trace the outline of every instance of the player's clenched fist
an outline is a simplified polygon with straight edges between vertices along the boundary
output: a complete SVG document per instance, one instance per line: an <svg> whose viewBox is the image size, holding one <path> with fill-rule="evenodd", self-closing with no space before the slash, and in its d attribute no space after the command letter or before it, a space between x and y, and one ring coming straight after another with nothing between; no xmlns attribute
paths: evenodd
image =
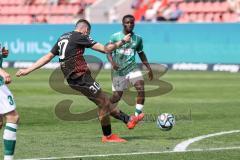
<svg viewBox="0 0 240 160"><path fill-rule="evenodd" d="M131 33L130 33L126 35L125 35L123 39L125 42L130 42L131 38Z"/></svg>
<svg viewBox="0 0 240 160"><path fill-rule="evenodd" d="M19 69L16 74L17 77L24 76L28 74L29 73L28 69Z"/></svg>
<svg viewBox="0 0 240 160"><path fill-rule="evenodd" d="M4 83L7 84L11 83L11 78L10 74L9 74L0 68L0 74L3 79L4 79Z"/></svg>

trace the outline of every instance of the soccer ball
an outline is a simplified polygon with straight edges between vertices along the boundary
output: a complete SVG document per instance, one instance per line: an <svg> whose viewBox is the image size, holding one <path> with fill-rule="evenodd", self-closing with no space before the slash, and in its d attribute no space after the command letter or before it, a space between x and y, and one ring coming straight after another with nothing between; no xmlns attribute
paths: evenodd
<svg viewBox="0 0 240 160"><path fill-rule="evenodd" d="M173 114L167 113L163 113L157 117L157 125L160 129L164 131L168 131L172 129L172 128L175 124L175 118Z"/></svg>

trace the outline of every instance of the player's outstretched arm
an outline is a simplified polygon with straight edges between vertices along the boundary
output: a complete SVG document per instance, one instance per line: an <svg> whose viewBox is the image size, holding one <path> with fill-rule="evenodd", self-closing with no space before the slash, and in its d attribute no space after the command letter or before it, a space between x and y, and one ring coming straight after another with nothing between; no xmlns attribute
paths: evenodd
<svg viewBox="0 0 240 160"><path fill-rule="evenodd" d="M96 43L96 44L92 46L92 49L100 52L109 54L110 53L116 49L120 47L126 43L130 41L131 37L131 34L127 34L123 39L119 41L114 43L110 43L106 45L105 46L99 43Z"/></svg>
<svg viewBox="0 0 240 160"><path fill-rule="evenodd" d="M150 81L151 80L153 79L153 73L151 68L149 64L146 56L144 52L143 51L138 53L141 60L143 64L147 67L148 71L148 75Z"/></svg>
<svg viewBox="0 0 240 160"><path fill-rule="evenodd" d="M5 85L6 84L12 83L11 82L11 78L10 74L9 74L1 68L0 69L0 76L3 77Z"/></svg>
<svg viewBox="0 0 240 160"><path fill-rule="evenodd" d="M49 52L49 53L45 55L38 60L31 66L29 68L23 69L19 69L16 74L17 77L24 76L43 66L49 62L53 59L55 55L53 53Z"/></svg>
<svg viewBox="0 0 240 160"><path fill-rule="evenodd" d="M110 43L105 46L108 52L110 53L123 45L128 42L130 42L131 38L131 33L130 33L126 35L125 35L123 39L119 41L114 43Z"/></svg>
<svg viewBox="0 0 240 160"><path fill-rule="evenodd" d="M101 43L97 43L95 44L90 48L94 50L105 54L106 53L108 53L105 48L104 45L102 45Z"/></svg>

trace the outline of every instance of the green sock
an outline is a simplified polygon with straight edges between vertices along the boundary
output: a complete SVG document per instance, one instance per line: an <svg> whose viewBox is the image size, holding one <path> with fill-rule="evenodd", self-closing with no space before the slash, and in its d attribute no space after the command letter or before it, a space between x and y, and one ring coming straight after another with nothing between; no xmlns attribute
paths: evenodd
<svg viewBox="0 0 240 160"><path fill-rule="evenodd" d="M4 160L13 160L14 150L15 150L16 138L17 124L11 123L6 123L6 125L4 131L3 137L4 143Z"/></svg>

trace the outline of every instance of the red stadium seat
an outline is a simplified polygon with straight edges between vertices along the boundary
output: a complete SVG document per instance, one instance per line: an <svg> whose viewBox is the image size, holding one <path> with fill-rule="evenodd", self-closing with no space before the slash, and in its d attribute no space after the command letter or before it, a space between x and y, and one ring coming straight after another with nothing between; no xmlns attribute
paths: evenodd
<svg viewBox="0 0 240 160"><path fill-rule="evenodd" d="M230 22L231 20L231 14L229 13L223 13L223 21L226 22Z"/></svg>
<svg viewBox="0 0 240 160"><path fill-rule="evenodd" d="M197 17L198 19L197 14L198 13L190 13L189 16L189 22L197 22L198 21Z"/></svg>
<svg viewBox="0 0 240 160"><path fill-rule="evenodd" d="M7 25L8 24L12 24L16 23L16 16L8 16L5 21Z"/></svg>
<svg viewBox="0 0 240 160"><path fill-rule="evenodd" d="M186 23L189 22L189 14L186 14L186 12L183 16L182 15L178 21L178 22L182 23Z"/></svg>
<svg viewBox="0 0 240 160"><path fill-rule="evenodd" d="M232 13L224 13L223 16L223 21L226 22L237 22L237 15Z"/></svg>
<svg viewBox="0 0 240 160"><path fill-rule="evenodd" d="M214 12L221 12L221 9L220 2L213 2L212 4L211 11Z"/></svg>
<svg viewBox="0 0 240 160"><path fill-rule="evenodd" d="M14 13L17 15L22 13L22 6L20 5L16 6L14 9Z"/></svg>
<svg viewBox="0 0 240 160"><path fill-rule="evenodd" d="M96 0L84 0L85 3L89 5L94 3Z"/></svg>
<svg viewBox="0 0 240 160"><path fill-rule="evenodd" d="M21 13L24 14L28 15L29 14L30 6L26 5L24 6L22 6L22 10Z"/></svg>
<svg viewBox="0 0 240 160"><path fill-rule="evenodd" d="M0 14L0 20L1 18L0 24L5 24L7 19L7 16L1 16Z"/></svg>
<svg viewBox="0 0 240 160"><path fill-rule="evenodd" d="M56 14L65 14L67 9L66 10L66 6L64 5L59 5L56 11Z"/></svg>
<svg viewBox="0 0 240 160"><path fill-rule="evenodd" d="M57 13L59 6L58 5L54 5L52 6L51 7L51 8L49 12L49 14L54 15L52 14L57 14Z"/></svg>
<svg viewBox="0 0 240 160"><path fill-rule="evenodd" d="M41 0L35 0L34 3L34 4L41 5L45 4L45 1Z"/></svg>
<svg viewBox="0 0 240 160"><path fill-rule="evenodd" d="M6 15L9 14L9 10L11 6L5 6L1 7L1 13L2 15Z"/></svg>
<svg viewBox="0 0 240 160"><path fill-rule="evenodd" d="M195 12L203 12L204 10L204 3L203 2L199 2L195 4Z"/></svg>
<svg viewBox="0 0 240 160"><path fill-rule="evenodd" d="M205 2L203 5L203 10L202 11L206 13L211 12L212 12L212 2Z"/></svg>
<svg viewBox="0 0 240 160"><path fill-rule="evenodd" d="M51 10L52 6L50 5L44 5L42 12L42 14L46 14L44 15L49 14L51 13Z"/></svg>
<svg viewBox="0 0 240 160"><path fill-rule="evenodd" d="M197 22L204 22L205 20L205 13L201 12L197 14Z"/></svg>
<svg viewBox="0 0 240 160"><path fill-rule="evenodd" d="M206 13L205 20L205 22L213 22L214 18L212 17L214 17L212 12L208 13Z"/></svg>
<svg viewBox="0 0 240 160"><path fill-rule="evenodd" d="M225 2L220 3L220 8L219 8L221 12L225 12L229 10L229 6L228 2L225 1Z"/></svg>
<svg viewBox="0 0 240 160"><path fill-rule="evenodd" d="M213 21L217 23L218 23L222 22L221 13L215 13L213 16Z"/></svg>

